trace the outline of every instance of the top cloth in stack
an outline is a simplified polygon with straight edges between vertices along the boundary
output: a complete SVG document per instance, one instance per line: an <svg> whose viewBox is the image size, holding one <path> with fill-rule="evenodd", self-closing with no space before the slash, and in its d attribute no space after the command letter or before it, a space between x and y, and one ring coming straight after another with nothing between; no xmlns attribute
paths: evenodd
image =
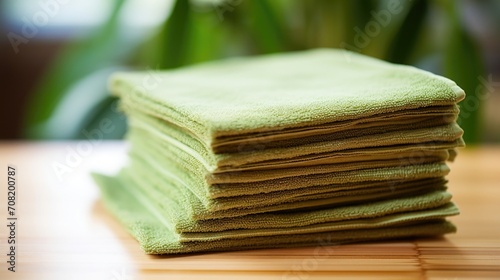
<svg viewBox="0 0 500 280"><path fill-rule="evenodd" d="M232 59L170 71L114 74L110 82L111 91L121 99L121 107L129 119L130 163L116 176L93 175L101 188L105 204L138 240L146 253L161 254L242 249L333 244L394 238L441 235L455 231L455 227L444 218L459 213L446 189L445 175L450 171L444 161L454 159L456 147L463 146L462 131L455 121L459 112L457 104L466 95L455 83L445 78L408 66L395 65L343 50L321 49L301 52Z"/></svg>

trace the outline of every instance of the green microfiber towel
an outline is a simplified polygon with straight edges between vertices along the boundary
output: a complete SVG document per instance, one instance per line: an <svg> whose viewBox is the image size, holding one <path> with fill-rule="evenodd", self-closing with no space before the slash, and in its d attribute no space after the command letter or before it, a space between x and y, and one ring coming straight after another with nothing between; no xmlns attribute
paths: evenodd
<svg viewBox="0 0 500 280"><path fill-rule="evenodd" d="M437 106L451 106L464 98L464 92L452 81L409 66L395 65L353 53L347 61L342 50L324 49L248 58L238 58L165 72L139 73L119 73L114 75L110 83L111 91L122 99L124 103L147 112L151 115L189 131L199 139L211 146L229 137L246 135L248 139L263 132L272 133L294 128L314 127L341 121L351 120L398 111ZM149 86L150 79L156 81L156 86Z"/></svg>
<svg viewBox="0 0 500 280"><path fill-rule="evenodd" d="M139 181L138 176L129 175L122 175L122 180L132 176L132 180L127 180L137 188L131 188L130 192L136 197L142 197L144 201L148 201L150 207L154 208L166 218L173 229L179 232L191 231L219 231L225 229L235 229L248 228L259 229L265 224L271 223L276 227L284 227L288 224L298 226L302 223L313 223L326 222L322 219L327 219L337 221L358 218L378 216L399 211L411 211L440 206L448 202L451 196L439 188L428 188L414 193L410 196L391 189L383 190L389 194L394 193L394 196L382 197L376 197L361 204L349 202L349 197L339 199L338 203L329 203L327 208L310 208L306 211L290 211L294 209L289 206L285 206L283 211L246 215L220 217L216 219L207 217L210 213L191 196L178 190L169 189L169 195L161 191L158 182L145 181ZM153 189L146 189L145 185L153 185ZM238 208L232 211L237 212Z"/></svg>
<svg viewBox="0 0 500 280"><path fill-rule="evenodd" d="M201 163L182 151L168 145L156 145L154 140L146 141L141 141L149 137L138 137L130 135L132 146L131 154L135 154L140 157L148 157L151 165L160 166L170 171L168 173L184 182L191 189L201 196L208 196L212 198L224 196L230 196L257 193L270 192L272 188L276 188L280 185L275 185L267 187L262 187L263 183L272 182L272 180L290 177L346 171L375 168L392 167L441 162L448 158L448 150L438 149L433 150L419 147L403 147L399 146L389 152L367 151L371 154L360 156L356 154L342 153L338 155L339 163L274 170L268 170L250 171L215 175L208 172ZM257 188L246 188L238 193L236 188L226 184L235 183L248 183L251 182L260 182ZM291 184L283 186L280 190L298 188ZM232 193L223 193L222 188L231 189Z"/></svg>
<svg viewBox="0 0 500 280"><path fill-rule="evenodd" d="M401 182L394 181L393 185L383 180L379 185L365 184L361 187L357 185L342 192L335 192L337 185L329 185L329 192L320 194L316 192L316 198L311 195L302 197L283 191L263 195L239 196L227 199L208 200L204 197L198 195L190 189L184 186L181 180L170 180L164 177L161 170L157 171L154 165L140 159L135 159L131 167L124 172L135 184L151 201L155 201L159 204L174 204L169 200L183 201L182 205L188 207L183 211L166 210L176 213L190 213L188 219L208 219L241 216L251 214L324 206L332 206L374 201L382 199L420 193L444 187L444 182L438 178L419 180L410 181L407 179ZM340 183L340 188L344 187ZM308 191L309 187L304 189Z"/></svg>
<svg viewBox="0 0 500 280"><path fill-rule="evenodd" d="M151 172L156 171L155 176L165 182L193 192L205 205L225 197L255 197L260 194L275 194L280 193L283 200L292 196L294 192L309 191L309 194L316 193L320 190L335 190L334 185L373 182L387 182L393 180L402 180L409 181L413 179L434 178L446 175L449 170L443 163L433 162L426 164L419 158L419 165L407 163L403 165L404 161L398 159L393 167L376 168L372 167L358 170L335 172L305 176L293 177L247 183L219 185L208 185L205 180L194 172L187 166L179 166L156 160L156 155L152 152L141 150L137 151L133 148L130 155L138 171Z"/></svg>
<svg viewBox="0 0 500 280"><path fill-rule="evenodd" d="M198 140L195 135L191 136L189 132L184 129L150 115L141 109L133 106L126 103L122 103L122 108L129 117L135 122L135 117L140 122L144 122L156 128L160 128L168 135L172 136L185 144L192 145L192 141L199 141L196 144L206 151L218 153L238 153L248 151L279 147L287 147L337 139L358 137L368 135L394 131L430 127L452 123L456 120L459 111L457 105L449 106L441 106L427 107L384 114L351 121L343 121L318 128L299 128L292 131L288 130L282 131L278 134L261 133L250 138L243 136L239 139L234 139L226 140L221 144L213 144L211 148L207 143Z"/></svg>
<svg viewBox="0 0 500 280"><path fill-rule="evenodd" d="M457 214L457 210L453 205L444 203L441 207L430 210L416 211L407 215L396 215L370 220L361 220L354 222L324 224L319 224L314 227L326 226L326 229L306 229L299 227L295 229L297 233L292 233L280 228L275 229L274 235L266 236L259 236L255 235L245 236L245 232L238 233L226 231L202 234L201 233L188 235L182 243L179 234L172 230L168 221L147 201L138 196L132 195L129 191L135 188L126 187L127 182L119 179L98 175L93 176L101 187L104 203L118 218L138 240L145 252L152 254L162 254L245 249L252 248L264 248L314 245L321 241L322 245L406 237L439 235L456 231L455 227L451 224L442 220L443 216ZM438 201L447 201L446 195L438 195Z"/></svg>
<svg viewBox="0 0 500 280"><path fill-rule="evenodd" d="M100 187L104 203L138 240L145 252L155 254L178 253L272 247L307 246L325 238L329 244L402 237L439 235L456 231L445 218L459 213L447 190L445 175L450 171L445 162L456 157L455 147L463 146L462 130L456 123L459 110L457 103L464 98L464 92L452 81L412 67L395 65L353 53L348 62L342 51L323 49L250 58L237 58L170 71L143 73L117 73L110 80L111 91L121 99L121 107L129 118L130 163L118 175L111 177L94 174L94 178Z"/></svg>
<svg viewBox="0 0 500 280"><path fill-rule="evenodd" d="M140 129L136 134L141 136L148 143L156 139L188 154L190 158L203 164L208 171L212 173L234 171L270 169L309 165L316 165L326 158L341 151L365 148L381 147L419 143L431 148L435 145L426 145L427 142L447 142L451 144L449 148L464 146L461 137L464 131L455 123L429 128L424 128L389 132L356 137L354 142L351 138L346 138L288 147L259 150L252 152L242 152L234 154L213 154L194 138L156 119L145 116L132 115L129 122L131 129L131 135L136 129Z"/></svg>

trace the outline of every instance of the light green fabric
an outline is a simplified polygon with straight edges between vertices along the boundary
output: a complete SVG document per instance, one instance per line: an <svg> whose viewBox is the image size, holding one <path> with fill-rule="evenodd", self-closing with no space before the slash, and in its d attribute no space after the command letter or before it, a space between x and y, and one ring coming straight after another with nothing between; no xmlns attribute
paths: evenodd
<svg viewBox="0 0 500 280"><path fill-rule="evenodd" d="M149 202L128 192L135 187L126 187L127 182L114 178L94 174L94 178L101 187L104 202L109 210L115 214L120 220L137 239L145 252L151 254L164 254L211 251L282 247L317 245L332 245L353 242L420 236L432 236L455 232L455 227L448 222L443 221L441 217L457 214L456 208L450 204L445 204L441 207L428 210L417 211L403 215L390 215L372 219L354 220L340 223L320 224L307 228L298 228L294 229L297 233L280 228L275 229L272 235L267 236L268 232L262 236L256 235L244 236L244 232L239 232L240 236L230 231L225 231L201 234L187 234L182 242L181 235L171 228L170 223L151 206Z"/></svg>
<svg viewBox="0 0 500 280"><path fill-rule="evenodd" d="M448 155L447 150L422 150L418 149L389 154L385 153L386 159L375 161L377 157L373 157L369 160L360 161L349 163L344 163L275 170L250 171L227 174L223 176L217 176L209 173L199 162L188 157L186 161L182 159L184 154L181 150L175 150L171 153L166 149L159 148L152 140L141 141L142 137L131 136L132 150L129 152L137 157L145 158L154 169L162 169L164 179L170 182L180 181L199 196L207 196L211 198L246 195L296 189L314 185L315 181L311 180L302 185L296 184L272 184L278 179L307 175L340 173L346 175L348 171L363 170L357 173L366 174L358 182L382 177L383 181L402 177L394 177L404 172L404 166L419 164L438 163L447 159ZM441 176L447 173L447 169L436 169L422 170L416 177L424 177ZM393 170L403 170L387 176L380 168L393 167ZM369 169L379 168L372 177L368 177ZM344 155L343 159L356 158L356 155ZM418 170L408 166L408 172L414 173ZM342 184L342 177L334 182ZM353 176L350 182L357 182ZM372 156L378 156L373 151ZM253 187L247 187L252 182ZM243 183L247 184L239 188ZM405 175L408 180L409 176Z"/></svg>
<svg viewBox="0 0 500 280"><path fill-rule="evenodd" d="M427 146L432 149L436 145L443 143L450 143L449 148L463 146L461 139L463 132L455 123L429 128L423 128L382 133L356 137L356 141L352 141L352 138L344 138L301 145L279 148L261 149L251 152L244 152L228 154L214 154L210 151L205 149L197 140L165 123L146 116L133 115L128 122L132 129L140 129L139 135L146 133L150 134L150 138L145 138L148 142L156 139L188 154L190 158L202 163L209 172L215 173L219 172L281 168L319 164L332 154L338 154L339 151L352 150L356 149L358 153L361 148L385 147L397 145L414 144L420 143L423 147ZM438 144L426 145L427 142L439 142Z"/></svg>
<svg viewBox="0 0 500 280"><path fill-rule="evenodd" d="M441 163L435 163L415 165L410 165L381 168L373 168L350 171L329 173L310 176L306 176L292 177L283 179L224 185L208 185L202 177L195 176L189 169L167 164L159 164L160 162L154 160L154 155L146 152L141 153L132 149L131 154L132 161L138 164L137 168L139 173L157 172L154 176L160 178L163 182L178 186L183 189L186 189L193 193L202 201L207 205L211 202L229 200L226 198L235 197L257 197L262 194L279 195L284 199L288 198L292 195L297 192L309 191L310 194L317 193L321 190L335 190L336 186L350 184L356 186L361 186L367 182L377 182L382 184L391 181L407 181L430 178L435 178L443 176L447 174L448 170L447 166Z"/></svg>
<svg viewBox="0 0 500 280"><path fill-rule="evenodd" d="M167 72L131 73L118 73L113 76L110 83L111 91L125 102L191 132L207 143L216 143L219 138L235 135L278 131L294 127L311 127L339 121L352 120L374 115L424 107L453 105L465 97L464 92L453 82L445 78L408 66L395 65L353 53L348 61L343 50L322 49L293 53L247 58L230 59L225 61L205 64Z"/></svg>
<svg viewBox="0 0 500 280"><path fill-rule="evenodd" d="M128 135L130 163L115 177L93 174L101 189L103 201L137 239L147 253L156 254L312 245L323 239L329 244L402 237L439 235L456 231L445 218L459 213L447 190L446 176L450 170L445 162L456 157L456 148L464 145L462 138L463 131L456 123L459 110L457 103L464 98L464 92L452 81L412 67L394 65L354 53L348 61L342 51L324 49L292 53L233 59L164 72L134 73L117 73L110 80L111 91L121 99L121 107L130 119Z"/></svg>
<svg viewBox="0 0 500 280"><path fill-rule="evenodd" d="M363 186L355 185L354 190L347 190L339 193L335 191L337 186L329 184L330 192L321 194L317 192L301 197L294 196L294 192L284 191L261 195L241 196L234 197L230 200L224 199L210 200L197 194L184 185L182 181L169 180L154 166L145 161L136 158L131 167L125 172L146 195L150 197L150 201L157 201L157 204L163 205L165 201L172 197L176 200L182 200L184 205L190 214L188 218L202 220L229 217L234 217L252 214L276 211L316 207L328 205L329 207L351 203L369 202L392 197L401 197L405 195L426 192L444 187L444 182L439 180L433 184L426 180L424 184L419 184L420 179L412 182L408 179L399 182L393 179L392 183L383 180L379 186L367 185ZM180 213L169 208L168 211ZM169 207L170 201L163 207Z"/></svg>
<svg viewBox="0 0 500 280"><path fill-rule="evenodd" d="M256 149L260 150L264 148L287 147L337 139L356 137L380 133L437 126L453 123L456 119L459 111L457 106L436 106L393 112L350 121L341 121L315 128L307 128L301 127L280 131L275 134L264 132L252 136L243 135L238 138L234 137L225 137L223 143L210 144L199 140L195 135L190 135L189 131L155 117L148 117L149 113L144 111L143 107L137 107L137 104L128 104L123 102L121 106L132 120L138 127L148 125L163 132L188 146L194 146L199 153L239 153Z"/></svg>
<svg viewBox="0 0 500 280"><path fill-rule="evenodd" d="M310 208L306 211L276 212L212 219L200 219L201 214L209 215L201 205L197 204L188 196L178 196L175 203L167 199L164 193L155 189L145 192L131 189L136 197L142 197L149 202L149 206L156 209L169 223L171 228L178 232L208 232L239 229L262 229L270 227L296 227L319 223L335 221L342 221L370 217L375 217L400 212L408 212L441 206L447 203L451 196L439 189L416 192L411 196L406 196L394 191L396 195L388 198L376 197L361 204L349 204L343 203L329 204L327 208ZM173 216L169 216L171 212L176 214ZM137 179L132 181L137 184Z"/></svg>

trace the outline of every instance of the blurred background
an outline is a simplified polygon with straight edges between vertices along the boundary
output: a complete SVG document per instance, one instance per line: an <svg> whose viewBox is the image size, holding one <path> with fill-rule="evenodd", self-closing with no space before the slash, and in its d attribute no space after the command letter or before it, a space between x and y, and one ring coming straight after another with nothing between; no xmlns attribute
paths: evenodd
<svg viewBox="0 0 500 280"><path fill-rule="evenodd" d="M467 92L467 98L461 105L460 123L466 132L464 138L468 144L500 142L500 0L412 0L186 0L0 0L0 80L1 100L0 139L85 139L103 118L112 120L114 130L101 136L107 139L122 138L126 130L125 119L116 108L116 102L107 92L107 79L112 72L119 70L137 70L150 71L170 68L229 57L293 51L319 47L341 48L379 58L396 63L412 65L453 79Z"/></svg>

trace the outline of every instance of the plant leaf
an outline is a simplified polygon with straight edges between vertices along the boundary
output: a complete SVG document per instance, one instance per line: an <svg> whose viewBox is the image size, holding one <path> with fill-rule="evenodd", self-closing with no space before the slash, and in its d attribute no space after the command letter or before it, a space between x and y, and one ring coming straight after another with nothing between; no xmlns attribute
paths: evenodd
<svg viewBox="0 0 500 280"><path fill-rule="evenodd" d="M413 2L411 7L405 17L398 31L389 45L385 57L387 61L395 63L402 63L409 64L409 58L413 52L422 33L424 26L427 13L428 13L429 5L427 0L420 0Z"/></svg>
<svg viewBox="0 0 500 280"><path fill-rule="evenodd" d="M94 34L90 39L70 45L62 53L43 79L32 96L28 105L25 121L26 133L28 137L40 137L37 133L36 127L49 118L59 102L71 85L85 76L97 70L116 63L121 60L125 60L133 47L131 44L125 44L123 37L119 31L119 13L125 1L123 0L115 0L111 15L107 23Z"/></svg>
<svg viewBox="0 0 500 280"><path fill-rule="evenodd" d="M190 23L191 19L190 10L190 0L176 0L170 16L165 22L160 33L158 62L158 66L162 69L175 68L184 65L188 58L187 53L188 55L187 46L189 45L190 31Z"/></svg>
<svg viewBox="0 0 500 280"><path fill-rule="evenodd" d="M249 25L249 30L261 53L267 53L284 51L288 49L288 47L285 29L277 13L271 4L271 1L261 0L253 0L247 2L248 8L247 21Z"/></svg>
<svg viewBox="0 0 500 280"><path fill-rule="evenodd" d="M464 140L469 143L476 143L480 141L481 137L481 107L479 93L481 95L478 78L483 75L484 70L480 53L469 34L466 32L460 19L457 2L454 2L448 6L448 13L450 26L449 35L445 48L444 63L444 75L453 80L465 91L467 95L464 101L460 104L461 110L458 122L464 130Z"/></svg>

